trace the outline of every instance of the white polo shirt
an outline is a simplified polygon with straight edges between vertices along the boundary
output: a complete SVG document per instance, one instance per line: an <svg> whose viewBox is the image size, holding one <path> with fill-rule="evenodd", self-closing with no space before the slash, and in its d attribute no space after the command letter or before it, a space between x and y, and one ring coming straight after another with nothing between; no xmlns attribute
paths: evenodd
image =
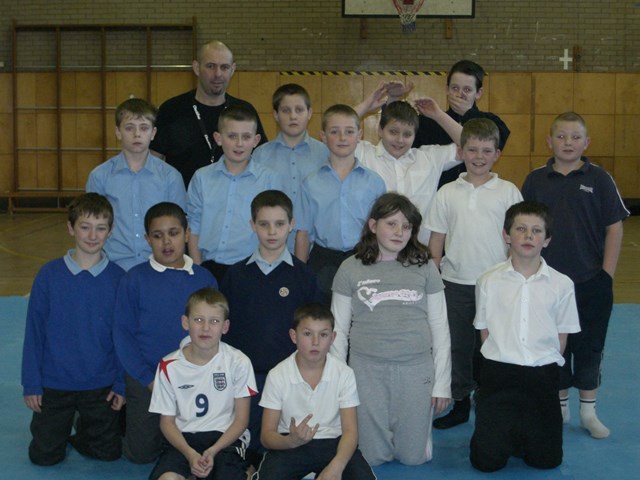
<svg viewBox="0 0 640 480"><path fill-rule="evenodd" d="M428 243L430 232L424 224L424 220L436 193L441 173L460 164L461 160L456 160L457 148L456 144L444 145L426 145L419 148L410 148L406 154L397 159L388 153L380 141L377 146L365 141L360 141L356 149L355 154L362 164L379 174L384 180L387 191L395 191L408 197L419 210L423 217L423 223L419 236L419 240L424 243Z"/></svg>
<svg viewBox="0 0 640 480"><path fill-rule="evenodd" d="M522 195L513 183L501 179L493 172L489 181L477 187L464 179L468 173L464 172L455 181L444 185L437 193L423 224L432 231L445 234L445 256L440 263L441 275L444 280L464 285L474 285L479 276L495 264L504 261L507 257L507 247L502 235L504 221L506 210L514 204L522 201Z"/></svg>
<svg viewBox="0 0 640 480"><path fill-rule="evenodd" d="M360 404L353 371L346 363L329 353L324 368L320 382L314 390L305 382L300 373L295 360L296 351L273 368L267 376L260 403L262 407L281 411L278 432L282 434L289 433L289 427L292 416L298 425L309 413L314 414L308 425L320 424L314 439L323 439L336 438L342 435L340 416L340 409L355 407Z"/></svg>
<svg viewBox="0 0 640 480"><path fill-rule="evenodd" d="M481 347L481 352L485 358L496 361L525 366L542 366L556 362L561 367L564 363L564 357L560 354L559 333L575 333L580 331L573 282L566 276L548 266L541 257L541 265L536 273L527 279L520 273L514 270L510 259L495 266L479 278L476 287L476 314L474 325L477 330L488 329L489 335Z"/></svg>

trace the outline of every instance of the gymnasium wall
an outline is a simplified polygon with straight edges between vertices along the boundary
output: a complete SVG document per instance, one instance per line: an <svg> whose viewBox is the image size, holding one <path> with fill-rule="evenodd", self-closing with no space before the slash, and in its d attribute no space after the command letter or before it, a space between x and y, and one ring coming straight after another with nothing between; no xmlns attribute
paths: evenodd
<svg viewBox="0 0 640 480"><path fill-rule="evenodd" d="M395 71L445 72L456 59L469 58L481 63L489 72L479 107L501 115L513 132L496 170L519 186L527 173L544 162L549 154L545 139L551 119L561 111L574 110L586 116L593 142L587 153L614 175L624 198L640 198L640 106L637 87L640 83L640 10L633 1L476 1L476 19L453 19L452 39L445 39L443 19L420 18L415 35L402 35L398 18L373 18L366 21L366 32L362 32L360 19L341 18L341 0L208 1L86 1L0 0L1 18L0 60L5 66L0 75L0 193L13 189L56 189L59 181L65 190L83 189L88 171L117 151L112 116L115 106L130 95L146 97L145 39L142 33L115 35L107 41L108 63L116 68L106 74L106 114L101 110L99 61L100 41L88 31L65 34L62 56L60 138L55 111L55 47L51 32L20 34L18 55L17 136L20 147L18 181L14 186L12 83L11 78L11 19L21 24L87 24L190 23L196 15L198 43L214 38L224 40L234 51L239 66L228 92L251 101L257 107L271 139L277 132L271 115L270 96L278 84L300 82L310 91L315 112L309 131L317 137L320 111L335 102L357 104L382 78L353 72ZM180 31L154 36L153 63L178 67L155 69L151 78L151 100L156 104L191 87L194 76L186 68L191 61L188 36ZM431 94L444 106L445 77L435 74L397 75L383 77L417 84L410 98ZM574 46L581 49L580 72L564 71L559 58L567 47L571 55ZM365 119L365 138L376 141L376 115ZM64 151L60 163L54 150L59 142ZM289 71L313 71L317 74L295 75ZM335 70L352 74L338 75L320 74ZM107 151L102 150L103 135L107 140Z"/></svg>
<svg viewBox="0 0 640 480"><path fill-rule="evenodd" d="M623 72L638 71L640 64L640 3L632 0L535 0L476 0L475 19L453 19L452 39L444 39L444 19L420 18L414 35L402 35L399 18L372 18L367 20L367 39L361 39L360 18L342 18L342 0L215 0L211 1L165 0L138 0L134 2L121 0L0 0L0 60L8 69L11 65L11 23L103 23L123 24L138 23L185 23L197 16L199 42L217 38L227 43L236 54L239 67L244 70L446 70L457 58L473 58L490 71L560 71L564 49L582 48L581 70L587 72ZM95 57L99 46L80 34L67 46L70 50L77 46L78 64L88 63L82 56ZM145 44L141 37L132 36L129 43L119 49L121 64L134 64ZM52 53L52 42L43 36L27 48L36 60L45 65ZM164 59L180 64L186 63L182 52L169 34L163 47Z"/></svg>
<svg viewBox="0 0 640 480"><path fill-rule="evenodd" d="M506 121L512 132L502 157L494 170L519 185L530 170L544 163L550 153L545 140L551 120L560 112L574 110L584 114L592 140L587 154L613 174L624 198L640 198L640 177L638 153L640 149L640 102L629 99L637 99L637 87L640 83L640 73L596 73L496 72L487 77L479 108L497 113ZM99 96L100 73L91 72L65 72L62 77L62 107L61 124L62 168L58 173L56 153L50 150L57 146L55 104L54 73L20 73L18 84L18 105L26 106L18 111L18 143L29 149L19 153L19 189L55 189L61 174L63 189L83 189L88 171L117 151L113 115L115 106L130 95L145 96L146 78L144 72L113 72L107 74L106 112L103 122ZM430 94L444 105L446 77L438 75L403 76L319 75L289 75L278 72L237 72L230 85L228 92L250 101L257 107L270 139L276 135L276 127L271 113L270 96L280 83L299 82L310 92L315 113L309 127L311 134L317 137L320 127L320 112L334 103L356 104L383 79L413 82L416 86L408 99ZM13 171L12 141L11 80L10 74L0 74L0 144L0 191L10 190ZM152 75L152 101L157 104L190 88L193 75L188 72L157 72ZM374 115L364 119L365 137L376 142L378 117ZM103 133L108 140L106 156L101 151Z"/></svg>

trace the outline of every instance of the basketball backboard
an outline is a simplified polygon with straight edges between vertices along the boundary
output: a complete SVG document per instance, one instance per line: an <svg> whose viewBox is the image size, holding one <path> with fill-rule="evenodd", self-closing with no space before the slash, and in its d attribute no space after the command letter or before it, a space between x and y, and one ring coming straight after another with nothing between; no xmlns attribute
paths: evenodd
<svg viewBox="0 0 640 480"><path fill-rule="evenodd" d="M475 0L426 0L418 13L418 17L464 18L474 18L475 14ZM398 13L394 5L393 0L343 0L343 17L397 17Z"/></svg>

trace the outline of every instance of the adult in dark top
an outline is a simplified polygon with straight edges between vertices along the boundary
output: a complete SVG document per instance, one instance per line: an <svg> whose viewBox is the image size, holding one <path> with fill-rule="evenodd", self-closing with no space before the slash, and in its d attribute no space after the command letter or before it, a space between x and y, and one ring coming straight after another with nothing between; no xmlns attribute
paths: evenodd
<svg viewBox="0 0 640 480"><path fill-rule="evenodd" d="M488 118L495 122L498 127L500 135L499 149L503 150L510 133L509 127L494 113L480 111L476 105L476 101L480 98L483 92L483 80L485 73L484 69L476 63L468 60L461 60L452 66L447 77L447 97L449 108L446 113L462 125L472 118ZM412 147L419 147L423 145L446 145L454 142L449 135L434 120L419 114L419 124ZM464 163L442 173L439 184L439 188L443 185L457 179L460 173L466 171ZM409 92L414 86L410 82L406 87L390 91L387 103L398 100Z"/></svg>
<svg viewBox="0 0 640 480"><path fill-rule="evenodd" d="M213 139L213 133L217 128L218 117L225 108L232 105L242 104L256 110L251 104L227 94L226 90L236 68L232 53L226 45L218 41L212 41L201 47L192 65L193 70L198 79L197 88L167 100L160 107L156 123L157 133L150 147L181 173L186 187L197 169L217 161L222 154L222 150ZM258 132L261 136L261 143L267 142L267 137L258 119Z"/></svg>

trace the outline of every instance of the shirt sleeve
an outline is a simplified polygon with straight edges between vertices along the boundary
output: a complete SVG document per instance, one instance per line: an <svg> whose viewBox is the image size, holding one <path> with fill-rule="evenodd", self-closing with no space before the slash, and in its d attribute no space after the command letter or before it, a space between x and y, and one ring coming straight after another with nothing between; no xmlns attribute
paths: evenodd
<svg viewBox="0 0 640 480"><path fill-rule="evenodd" d="M432 397L451 398L451 343L450 336L444 291L427 295L427 299L428 321L433 341L433 355L435 371L435 376Z"/></svg>
<svg viewBox="0 0 640 480"><path fill-rule="evenodd" d="M125 275L120 282L114 310L113 335L117 355L126 372L133 378L145 386L152 382L154 376L153 367L148 366L140 350L136 336L138 325L138 310L137 303L138 293L129 276Z"/></svg>
<svg viewBox="0 0 640 480"><path fill-rule="evenodd" d="M23 395L39 395L43 394L42 375L42 364L46 339L45 324L49 316L48 294L42 269L37 275L34 281L30 295L27 313L22 360L22 375Z"/></svg>
<svg viewBox="0 0 640 480"><path fill-rule="evenodd" d="M334 291L332 295L331 309L335 319L335 325L336 337L331 347L331 352L339 358L346 362L348 350L348 340L351 326L352 308L352 301L351 296L342 295Z"/></svg>
<svg viewBox="0 0 640 480"><path fill-rule="evenodd" d="M190 181L187 192L187 202L186 209L190 230L195 235L200 235L200 226L203 204L202 187L201 176L196 172Z"/></svg>
<svg viewBox="0 0 640 480"><path fill-rule="evenodd" d="M257 395L258 392L252 364L248 357L241 355L234 363L235 368L234 377L234 394L235 398L243 398Z"/></svg>
<svg viewBox="0 0 640 480"><path fill-rule="evenodd" d="M262 395L259 405L264 408L268 408L274 410L282 410L282 386L278 384L276 377L272 372L269 372L266 379L265 384L263 388Z"/></svg>
<svg viewBox="0 0 640 480"><path fill-rule="evenodd" d="M158 366L154 379L154 386L149 407L149 412L163 415L174 416L178 415L176 398L170 383L166 376L162 374Z"/></svg>

